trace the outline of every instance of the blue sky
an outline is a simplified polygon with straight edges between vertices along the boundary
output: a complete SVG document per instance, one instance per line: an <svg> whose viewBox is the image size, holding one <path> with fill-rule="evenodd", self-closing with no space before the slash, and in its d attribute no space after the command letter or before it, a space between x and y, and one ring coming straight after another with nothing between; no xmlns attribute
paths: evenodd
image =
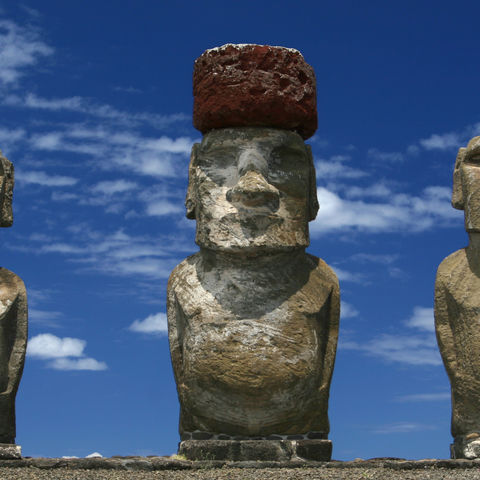
<svg viewBox="0 0 480 480"><path fill-rule="evenodd" d="M194 222L185 219L183 206L190 148L202 136L191 126L193 61L206 49L228 43L256 43L296 47L316 71L319 123L317 134L308 141L315 155L320 211L311 228L311 251L332 266L340 278L343 308L338 352L330 399L331 438L334 443L334 459L385 456L414 458L449 457L450 387L435 343L433 323L433 290L436 268L444 257L467 244L462 213L450 207L451 177L457 148L480 133L480 69L477 64L479 2L371 1L156 2L152 1L0 1L0 149L15 164L14 227L1 230L2 265L23 277L29 294L31 342L17 400L17 442L29 456L88 455L173 454L177 447L178 405L166 337L165 300L167 276L176 264L198 249L194 243Z"/></svg>

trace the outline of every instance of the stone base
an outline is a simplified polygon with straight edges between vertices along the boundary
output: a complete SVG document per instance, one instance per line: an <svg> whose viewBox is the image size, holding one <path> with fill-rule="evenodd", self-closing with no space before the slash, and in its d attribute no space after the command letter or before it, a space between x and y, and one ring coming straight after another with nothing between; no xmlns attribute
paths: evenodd
<svg viewBox="0 0 480 480"><path fill-rule="evenodd" d="M454 441L450 446L450 453L452 459L467 459L471 460L480 458L480 436L477 434L469 434L471 435L460 436L456 437Z"/></svg>
<svg viewBox="0 0 480 480"><path fill-rule="evenodd" d="M14 444L8 444L0 443L0 459L20 459L21 457L21 446Z"/></svg>
<svg viewBox="0 0 480 480"><path fill-rule="evenodd" d="M314 440L187 440L180 442L178 452L189 460L216 460L239 461L275 461L280 462L301 459L319 461L330 461L332 450L332 441L324 439L316 439Z"/></svg>

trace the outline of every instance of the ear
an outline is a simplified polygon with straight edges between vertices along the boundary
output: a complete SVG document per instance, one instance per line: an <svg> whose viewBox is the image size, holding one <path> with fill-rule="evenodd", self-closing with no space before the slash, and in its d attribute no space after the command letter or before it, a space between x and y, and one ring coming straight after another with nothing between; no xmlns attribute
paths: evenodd
<svg viewBox="0 0 480 480"><path fill-rule="evenodd" d="M460 148L458 151L455 164L453 175L453 181L452 202L451 200L452 205L455 209L464 210L464 202L462 189L461 172L460 168L463 163L465 155L466 148Z"/></svg>
<svg viewBox="0 0 480 480"><path fill-rule="evenodd" d="M196 170L197 152L201 144L195 143L192 148L190 161L189 168L189 180L186 197L185 203L186 211L186 217L189 219L195 219L196 199L196 189L195 182Z"/></svg>
<svg viewBox="0 0 480 480"><path fill-rule="evenodd" d="M12 203L14 180L14 170L13 165L9 160L2 156L1 151L0 152L0 227L10 227L13 222Z"/></svg>
<svg viewBox="0 0 480 480"><path fill-rule="evenodd" d="M307 154L309 158L309 180L308 203L308 221L311 221L315 219L319 209L319 205L317 195L316 178L316 174L313 159L312 151L310 145L305 145Z"/></svg>

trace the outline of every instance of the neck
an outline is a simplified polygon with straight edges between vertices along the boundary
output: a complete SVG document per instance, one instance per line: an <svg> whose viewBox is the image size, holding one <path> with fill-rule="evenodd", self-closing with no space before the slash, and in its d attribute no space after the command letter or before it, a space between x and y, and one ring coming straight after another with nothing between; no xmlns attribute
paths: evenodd
<svg viewBox="0 0 480 480"><path fill-rule="evenodd" d="M480 232L468 232L469 239L469 243L468 247L469 249L480 253Z"/></svg>
<svg viewBox="0 0 480 480"><path fill-rule="evenodd" d="M253 255L247 254L226 252L204 248L200 248L200 253L206 262L213 264L227 264L230 266L236 266L245 267L251 264L258 266L266 266L270 264L284 264L297 261L299 257L305 256L305 248L294 249L290 251L260 254Z"/></svg>

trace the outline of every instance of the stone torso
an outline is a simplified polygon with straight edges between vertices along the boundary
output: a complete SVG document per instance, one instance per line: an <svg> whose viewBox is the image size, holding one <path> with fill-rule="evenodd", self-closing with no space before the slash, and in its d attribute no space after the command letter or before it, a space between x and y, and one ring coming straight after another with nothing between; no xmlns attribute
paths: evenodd
<svg viewBox="0 0 480 480"><path fill-rule="evenodd" d="M480 378L480 269L477 269L469 262L466 249L462 249L447 257L441 264L438 270L436 287L438 292L437 309L443 309L449 321L444 325L437 325L437 336L442 337L448 336L448 341L453 342L453 351L454 357L450 361L451 366L450 371L452 377L458 377L459 372L464 381L478 383L478 391L480 395L480 382L474 378Z"/></svg>
<svg viewBox="0 0 480 480"><path fill-rule="evenodd" d="M15 433L15 397L23 370L27 340L27 300L25 287L22 280L12 272L0 267L0 443L14 443Z"/></svg>
<svg viewBox="0 0 480 480"><path fill-rule="evenodd" d="M171 350L181 403L189 413L182 413L182 429L190 431L194 429L246 435L260 435L274 433L298 433L312 430L328 432L327 404L331 370L327 368L322 377L325 362L333 364L338 326L332 323L338 322L338 285L335 275L324 262L303 252L292 254L294 261L274 265L266 259L260 259L240 264L216 261L199 254L189 257L176 268L170 277L168 298L169 318L175 315L176 325L170 325Z"/></svg>

